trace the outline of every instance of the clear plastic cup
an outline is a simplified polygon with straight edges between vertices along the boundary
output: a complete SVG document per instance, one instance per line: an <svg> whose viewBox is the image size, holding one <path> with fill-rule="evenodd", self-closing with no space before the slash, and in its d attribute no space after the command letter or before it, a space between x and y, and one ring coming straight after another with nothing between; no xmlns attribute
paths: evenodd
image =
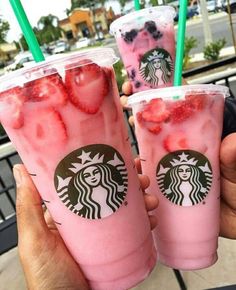
<svg viewBox="0 0 236 290"><path fill-rule="evenodd" d="M110 31L115 37L123 61L128 75L129 80L132 84L133 92L137 92L154 88L159 88L168 86L172 86L173 81L173 77L175 57L175 38L174 21L175 11L173 7L169 6L159 6L141 10L127 14L116 20L111 24Z"/></svg>
<svg viewBox="0 0 236 290"><path fill-rule="evenodd" d="M114 72L112 66L118 60L112 49L95 49L88 51L55 57L26 69L19 70L0 78L0 120L32 177L34 182L50 212L67 247L82 269L92 289L127 289L141 281L150 273L156 262L156 252L144 203L142 192L132 157L127 130L124 121Z"/></svg>
<svg viewBox="0 0 236 290"><path fill-rule="evenodd" d="M186 270L193 270L207 267L215 263L217 259L217 247L219 231L220 205L220 183L219 152L221 139L223 119L224 99L230 93L227 87L215 85L191 85L187 86L158 89L135 94L129 98L129 104L132 108L135 119L136 132L137 136L143 173L151 178L150 192L156 193L160 201L156 214L159 223L154 233L154 237L158 254L158 259L167 266L177 269Z"/></svg>

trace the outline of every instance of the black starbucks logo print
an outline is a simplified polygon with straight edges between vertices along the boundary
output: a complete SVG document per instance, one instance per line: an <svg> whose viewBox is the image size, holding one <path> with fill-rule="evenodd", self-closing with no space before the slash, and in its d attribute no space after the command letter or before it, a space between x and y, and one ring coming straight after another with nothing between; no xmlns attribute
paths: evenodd
<svg viewBox="0 0 236 290"><path fill-rule="evenodd" d="M140 68L139 66L140 73L145 82L146 82L154 86L160 86L165 84L169 82L171 78L173 71L173 61L170 54L165 50L161 48L156 48L152 50L147 52L142 58L140 64Z"/></svg>
<svg viewBox="0 0 236 290"><path fill-rule="evenodd" d="M63 159L58 165L55 172L54 181L55 187L58 194L63 203L74 213L84 218L91 219L99 219L104 218L116 212L120 207L124 201L127 192L128 182L128 173L122 156L113 148L107 145L99 144L94 145L89 145L72 152Z"/></svg>
<svg viewBox="0 0 236 290"><path fill-rule="evenodd" d="M180 151L176 151L169 154L162 158L157 167L156 176L158 185L161 191L166 198L173 203L180 206L192 206L201 203L206 197L211 187L212 181L212 169L211 165L209 161L205 156L198 152L189 150Z"/></svg>

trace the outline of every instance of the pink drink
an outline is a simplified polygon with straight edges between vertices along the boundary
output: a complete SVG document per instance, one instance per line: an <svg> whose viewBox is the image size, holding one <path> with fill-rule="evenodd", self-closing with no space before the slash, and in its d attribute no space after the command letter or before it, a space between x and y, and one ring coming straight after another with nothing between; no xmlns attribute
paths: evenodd
<svg viewBox="0 0 236 290"><path fill-rule="evenodd" d="M129 78L133 88L133 92L137 92L154 88L172 86L175 55L175 35L173 19L175 14L174 9L169 6L159 6L138 11L131 13L120 18L111 24L111 32L116 38L117 44Z"/></svg>
<svg viewBox="0 0 236 290"><path fill-rule="evenodd" d="M219 230L220 188L219 151L222 130L224 98L228 93L227 87L212 85L194 85L188 86L167 88L135 94L130 98L129 103L132 107L135 118L136 130L140 151L143 173L151 178L150 192L156 192L160 202L159 206L156 212L158 223L154 236L160 261L166 265L176 269L189 270L198 269L210 266L217 261L217 241Z"/></svg>
<svg viewBox="0 0 236 290"><path fill-rule="evenodd" d="M72 255L81 267L92 289L127 289L146 278L156 263L156 253L140 186L131 153L128 136L123 118L123 113L119 103L119 97L114 72L111 66L117 59L111 49L99 49L65 56L37 65L30 69L19 70L1 79L0 98L0 119L33 179L57 226L59 231Z"/></svg>

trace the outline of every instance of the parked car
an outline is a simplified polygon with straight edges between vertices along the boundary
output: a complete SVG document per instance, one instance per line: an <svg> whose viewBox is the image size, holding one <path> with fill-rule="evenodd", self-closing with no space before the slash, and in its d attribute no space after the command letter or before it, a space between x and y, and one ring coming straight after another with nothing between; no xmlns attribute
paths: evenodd
<svg viewBox="0 0 236 290"><path fill-rule="evenodd" d="M54 54L63 53L69 50L69 46L68 43L60 41L61 42L57 42L54 47L52 53Z"/></svg>
<svg viewBox="0 0 236 290"><path fill-rule="evenodd" d="M20 68L27 67L28 67L34 64L35 62L31 53L32 52L27 51L26 52L22 52L16 55L12 63L11 63L7 66L5 66L4 71L4 73L16 70ZM50 54L44 53L45 58L47 58L49 55Z"/></svg>
<svg viewBox="0 0 236 290"><path fill-rule="evenodd" d="M86 37L82 37L84 38L81 38L76 42L74 47L76 48L74 49L78 49L82 48L87 47L93 44L95 42L91 39Z"/></svg>
<svg viewBox="0 0 236 290"><path fill-rule="evenodd" d="M221 10L222 10L222 0L207 0L206 3L207 4L207 8L208 12L217 12Z"/></svg>
<svg viewBox="0 0 236 290"><path fill-rule="evenodd" d="M187 19L189 19L199 14L198 9L198 7L194 6L189 6L187 9ZM176 15L174 19L174 21L178 21L179 17L179 14L177 10Z"/></svg>
<svg viewBox="0 0 236 290"><path fill-rule="evenodd" d="M33 64L34 60L32 54L29 52L24 52L16 55L12 63L7 66L4 68L4 72L8 72L11 71L24 67L29 66L32 62Z"/></svg>
<svg viewBox="0 0 236 290"><path fill-rule="evenodd" d="M236 13L236 0L229 0L230 12L232 13ZM227 0L224 0L223 3L223 10L228 13L227 2Z"/></svg>

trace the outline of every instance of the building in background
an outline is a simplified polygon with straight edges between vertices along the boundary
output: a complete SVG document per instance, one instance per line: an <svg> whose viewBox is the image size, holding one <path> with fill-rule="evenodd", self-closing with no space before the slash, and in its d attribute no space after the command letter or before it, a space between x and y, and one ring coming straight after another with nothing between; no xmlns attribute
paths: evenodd
<svg viewBox="0 0 236 290"><path fill-rule="evenodd" d="M77 40L84 37L91 38L93 37L101 39L103 38L103 36L109 33L109 27L111 23L116 17L111 7L110 7L108 11L104 8L98 8L93 11L85 8L77 8L71 12L68 18L59 21L59 25L63 30L63 38L73 43L73 40Z"/></svg>

